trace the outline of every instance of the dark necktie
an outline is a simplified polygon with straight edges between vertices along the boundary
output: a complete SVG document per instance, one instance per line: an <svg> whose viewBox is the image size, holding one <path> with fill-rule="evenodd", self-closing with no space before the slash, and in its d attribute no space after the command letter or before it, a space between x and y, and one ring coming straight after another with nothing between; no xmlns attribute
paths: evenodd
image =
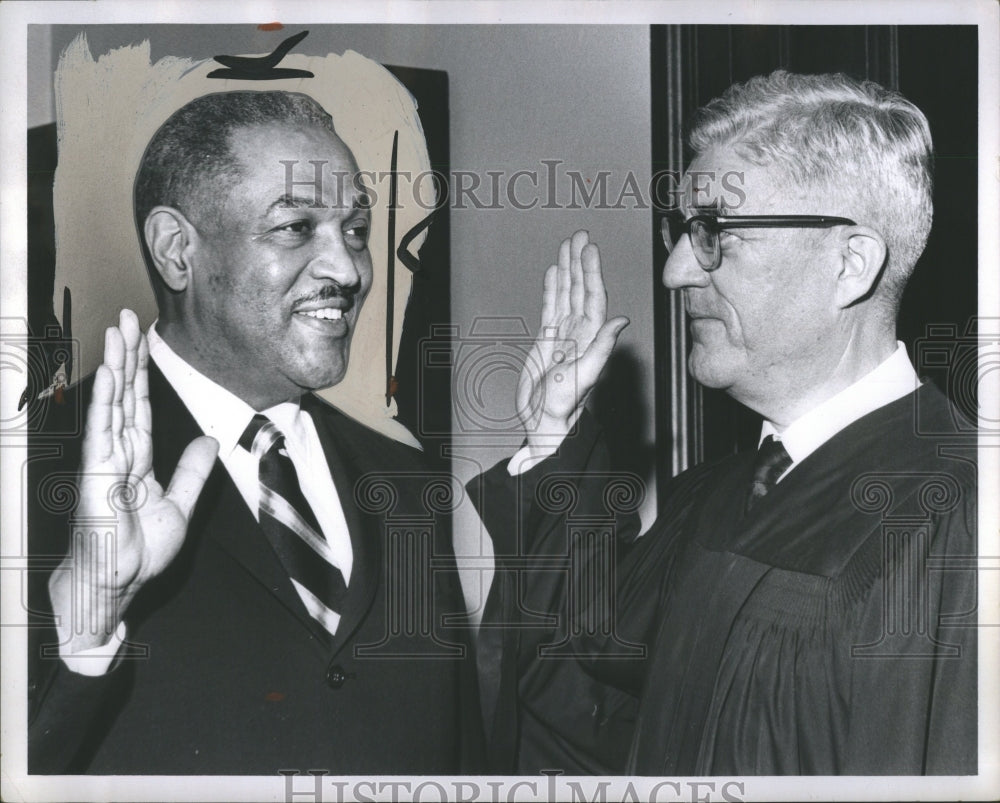
<svg viewBox="0 0 1000 803"><path fill-rule="evenodd" d="M343 575L334 562L331 551L313 512L302 494L294 466L285 449L285 438L276 426L265 417L258 414L252 420L240 439L240 445L259 460L259 519L260 525L308 611L332 636L336 631L346 587Z"/></svg>
<svg viewBox="0 0 1000 803"><path fill-rule="evenodd" d="M778 478L792 465L792 460L782 443L769 435L761 444L756 456L752 483L746 500L745 511L749 512L754 505L763 497L767 495L777 482Z"/></svg>

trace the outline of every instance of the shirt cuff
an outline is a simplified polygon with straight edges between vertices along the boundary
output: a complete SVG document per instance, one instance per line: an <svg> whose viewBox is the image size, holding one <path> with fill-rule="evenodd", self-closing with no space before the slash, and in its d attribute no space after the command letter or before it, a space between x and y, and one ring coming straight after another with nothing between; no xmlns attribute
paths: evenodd
<svg viewBox="0 0 1000 803"><path fill-rule="evenodd" d="M117 655L126 637L126 627L124 622L120 622L118 626L107 643L98 647L72 653L68 653L68 646L61 644L59 649L61 658L68 669L77 674L94 677L107 674Z"/></svg>
<svg viewBox="0 0 1000 803"><path fill-rule="evenodd" d="M530 447L525 446L516 452L507 464L507 471L510 477L514 477L518 476L528 471L555 453L558 449L558 445L552 445L551 447L547 447L543 452L532 455Z"/></svg>
<svg viewBox="0 0 1000 803"><path fill-rule="evenodd" d="M567 439L577 433L578 424L585 409L582 404L572 415L568 431L562 434L545 436L536 434L534 438L535 442L534 450L526 443L510 460L507 465L507 471L510 477L516 477L528 471L558 452Z"/></svg>

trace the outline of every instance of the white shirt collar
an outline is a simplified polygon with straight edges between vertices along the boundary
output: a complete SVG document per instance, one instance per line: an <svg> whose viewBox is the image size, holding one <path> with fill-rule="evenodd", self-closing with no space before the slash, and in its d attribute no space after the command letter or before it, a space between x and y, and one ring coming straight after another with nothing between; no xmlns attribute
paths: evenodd
<svg viewBox="0 0 1000 803"><path fill-rule="evenodd" d="M920 385L920 381L908 357L904 344L897 341L897 349L885 360L873 370L829 399L798 418L780 431L772 422L765 420L762 427L760 443L770 434L782 442L795 465L847 426L871 412L911 393Z"/></svg>
<svg viewBox="0 0 1000 803"><path fill-rule="evenodd" d="M239 447L239 439L255 413L249 405L189 365L156 333L155 322L148 332L150 355L205 434L216 438L220 444L219 458L254 517L258 517L260 505L259 462L251 453ZM312 418L295 400L276 405L261 412L284 433L287 452L296 470L303 495L315 514L332 553L331 561L341 569L349 584L353 565L353 549L347 524L335 484Z"/></svg>
<svg viewBox="0 0 1000 803"><path fill-rule="evenodd" d="M219 441L221 457L228 457L238 445L240 438L256 411L242 400L195 369L176 353L158 334L155 321L147 333L150 355L205 434ZM299 430L299 402L283 402L261 412L271 419L285 435L295 437Z"/></svg>

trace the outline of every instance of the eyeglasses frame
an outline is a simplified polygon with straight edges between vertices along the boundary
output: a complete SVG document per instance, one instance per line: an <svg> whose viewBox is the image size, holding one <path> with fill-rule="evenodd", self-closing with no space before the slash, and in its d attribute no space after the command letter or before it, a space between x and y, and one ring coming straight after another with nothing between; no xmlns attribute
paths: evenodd
<svg viewBox="0 0 1000 803"><path fill-rule="evenodd" d="M692 249L699 264L705 272L713 272L721 265L722 254L719 236L721 231L733 228L831 228L843 225L858 225L855 221L842 217L822 215L754 215L732 216L701 213L683 219L683 231L680 236L690 236L692 223L702 223L714 237L714 260L707 266L699 257L700 249ZM674 210L663 215L661 219L660 232L668 254L672 253L674 246L671 245L670 228L671 220L677 220L681 214L679 210Z"/></svg>

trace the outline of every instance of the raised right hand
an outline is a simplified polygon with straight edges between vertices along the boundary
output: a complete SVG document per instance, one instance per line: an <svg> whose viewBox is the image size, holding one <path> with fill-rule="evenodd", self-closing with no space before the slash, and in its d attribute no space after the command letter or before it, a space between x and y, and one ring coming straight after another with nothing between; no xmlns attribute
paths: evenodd
<svg viewBox="0 0 1000 803"><path fill-rule="evenodd" d="M586 231L578 231L561 243L557 264L550 266L545 276L540 330L520 374L516 396L516 409L526 432L527 444L532 453L544 454L568 433L574 424L588 395L597 382L621 332L629 322L623 315L607 320L607 298L599 251Z"/></svg>
<svg viewBox="0 0 1000 803"><path fill-rule="evenodd" d="M119 325L106 330L104 361L95 374L91 404L88 409L79 476L79 503L74 517L82 524L85 519L114 518L115 539L109 544L102 534L111 528L76 526L67 555L50 580L49 588L61 641L72 653L106 644L138 590L167 567L180 550L195 502L214 464L219 443L205 435L196 439L185 449L166 491L155 480L152 467L151 412L148 391L148 345L133 311L122 310Z"/></svg>

